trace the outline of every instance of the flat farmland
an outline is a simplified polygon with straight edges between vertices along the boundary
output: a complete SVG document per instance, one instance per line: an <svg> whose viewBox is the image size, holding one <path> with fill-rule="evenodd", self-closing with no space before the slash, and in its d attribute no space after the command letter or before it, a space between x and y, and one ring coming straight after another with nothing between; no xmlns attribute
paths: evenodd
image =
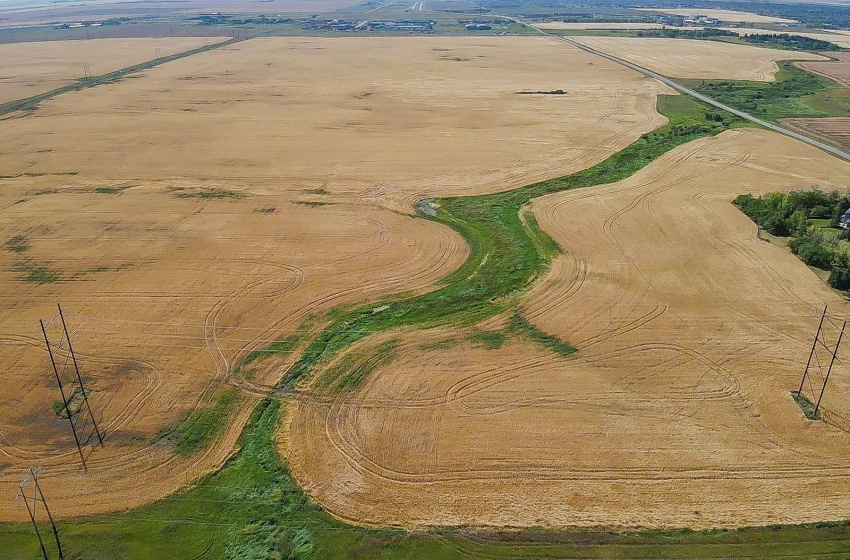
<svg viewBox="0 0 850 560"><path fill-rule="evenodd" d="M830 53L830 56L836 59L835 61L811 62L804 62L796 63L799 67L814 73L821 75L846 86L850 86L850 53L840 52ZM850 37L844 36L844 39L850 42ZM835 41L831 38L823 40Z"/></svg>
<svg viewBox="0 0 850 560"><path fill-rule="evenodd" d="M220 37L213 38L191 37L142 39L99 39L72 41L54 41L31 43L14 43L0 45L0 103L26 98L70 84L85 77L86 70L89 76L97 76L122 68L196 48L224 39Z"/></svg>
<svg viewBox="0 0 850 560"><path fill-rule="evenodd" d="M598 162L666 121L655 109L656 94L670 92L666 86L549 38L410 38L372 39L258 38L146 71L140 78L56 98L28 118L5 122L1 135L9 149L0 154L0 168L8 175L21 172L64 172L86 170L87 176L112 179L186 176L215 179L275 178L283 182L322 182L344 186L353 179L369 182L399 209L409 213L417 197L476 194L505 190L548 177L568 174ZM562 89L565 95L521 94L517 92L546 92ZM385 57L380 66L370 63L378 56Z"/></svg>
<svg viewBox="0 0 850 560"><path fill-rule="evenodd" d="M593 48L624 59L669 77L678 78L744 80L771 82L778 71L777 60L826 60L826 58L815 54L787 51L701 40L657 38L597 37L573 37L576 41Z"/></svg>
<svg viewBox="0 0 850 560"><path fill-rule="evenodd" d="M636 30L670 28L670 26L665 26L661 24L651 23L631 23L627 22L621 23L576 22L553 21L549 22L536 23L533 25L542 29L555 30L600 30L615 29Z"/></svg>
<svg viewBox="0 0 850 560"><path fill-rule="evenodd" d="M782 119L782 123L787 126L813 136L824 138L830 142L846 150L850 147L850 118L846 117L829 117L825 118L798 118Z"/></svg>
<svg viewBox="0 0 850 560"><path fill-rule="evenodd" d="M351 356L372 356L373 371L357 389L329 394L321 390L335 379L333 363L309 383L287 418L280 444L298 481L324 508L343 519L378 525L693 527L738 526L845 519L850 516L846 464L850 456L850 428L845 417L850 401L850 369L839 363L824 400L826 422L808 422L789 394L796 389L812 343L808 334L817 327L817 310L826 302L837 317L847 315L849 305L788 251L758 239L756 226L729 202L739 194L818 187L826 190L844 188L850 166L815 149L767 131L734 130L676 148L626 180L609 185L554 194L535 200L530 207L541 226L564 248L545 277L522 299L521 315L535 327L579 348L578 354L566 358L521 336L498 337L508 319L494 319L470 331L393 332L351 348ZM805 508L794 498L792 488L805 489Z"/></svg>
<svg viewBox="0 0 850 560"><path fill-rule="evenodd" d="M694 8L679 8L675 9L661 8L638 8L638 10L678 15L685 17L689 17L697 14L715 18L723 21L732 22L761 23L794 23L795 20L780 17L768 16L747 12L716 9Z"/></svg>
<svg viewBox="0 0 850 560"><path fill-rule="evenodd" d="M59 517L130 508L160 498L220 466L230 454L252 406L273 387L293 358L287 352L243 370L237 366L250 352L321 326L330 308L371 301L389 293L426 291L464 262L470 250L459 234L442 225L412 218L412 201L420 197L496 192L549 176L570 173L602 160L666 121L655 109L655 98L667 88L629 71L547 38L253 39L176 61L115 83L61 95L27 113L10 115L0 120L0 182L0 302L0 384L14 396L0 404L0 490L13 495L22 471L35 462L46 468L43 484ZM106 448L86 445L89 474L81 472L67 423L52 410L58 396L39 337L37 319L52 317L57 300L64 304L94 409L106 434ZM209 409L226 394L237 395L227 423L202 449L181 455L165 435L190 414ZM20 521L22 512L9 502L0 505L0 519ZM565 95L518 93L566 89Z"/></svg>

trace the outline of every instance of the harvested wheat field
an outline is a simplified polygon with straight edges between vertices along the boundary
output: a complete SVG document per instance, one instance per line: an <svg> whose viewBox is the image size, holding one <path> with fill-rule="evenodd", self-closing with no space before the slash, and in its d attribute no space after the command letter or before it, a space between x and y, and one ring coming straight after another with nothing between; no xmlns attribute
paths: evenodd
<svg viewBox="0 0 850 560"><path fill-rule="evenodd" d="M846 117L828 117L826 118L798 118L782 119L782 124L788 127L802 132L815 137L822 138L831 143L845 149L850 148L850 118Z"/></svg>
<svg viewBox="0 0 850 560"><path fill-rule="evenodd" d="M797 66L814 73L821 75L846 86L850 86L850 53L842 52L830 53L830 56L837 59L836 61L812 62L803 62L797 63ZM845 37L850 44L850 37ZM835 41L831 38L823 40Z"/></svg>
<svg viewBox="0 0 850 560"><path fill-rule="evenodd" d="M636 8L641 11L657 12L682 16L689 17L696 15L701 15L718 19L722 21L731 22L760 23L795 23L795 20L746 12L717 9L693 8L679 8L675 9L661 8Z"/></svg>
<svg viewBox="0 0 850 560"><path fill-rule="evenodd" d="M130 508L166 495L220 465L230 454L253 403L274 384L290 358L289 353L239 370L235 365L252 351L323 324L326 310L402 291L424 292L466 260L469 249L458 234L443 226L411 217L413 200L421 196L491 192L574 171L599 161L666 121L655 110L655 96L668 90L653 81L548 38L333 39L274 38L255 39L165 64L123 81L58 96L33 111L0 120L0 269L0 383L11 397L0 403L0 493L13 495L23 471L34 462L45 467L44 486L58 517ZM51 409L59 398L37 328L37 320L53 316L57 300L65 307L95 412L106 434L105 448L87 444L88 475L82 474L68 424ZM194 410L211 408L222 397L237 395L232 417L209 445L182 455L161 434ZM19 521L23 512L9 500L0 502L0 519ZM516 91L546 91L564 87L568 95L518 95Z"/></svg>
<svg viewBox="0 0 850 560"><path fill-rule="evenodd" d="M590 47L624 59L669 77L678 78L746 80L772 82L778 69L776 61L792 59L797 60L827 60L823 56L807 53L786 51L711 41L684 39L607 37L572 37L577 41Z"/></svg>
<svg viewBox="0 0 850 560"><path fill-rule="evenodd" d="M555 21L551 22L534 23L534 26L542 29L555 30L583 30L587 29L594 30L619 29L637 30L646 29L652 29L669 28L671 27L653 23L609 23L587 22L570 22Z"/></svg>
<svg viewBox="0 0 850 560"><path fill-rule="evenodd" d="M788 34L806 37L819 40L831 42L845 48L850 47L850 37L844 32L837 30L829 31L815 30L814 32L797 29L790 29L778 31L776 30L752 28L738 28L734 27L726 28L721 28L722 30L736 33L741 36L748 35L765 35ZM836 55L841 56L841 52L828 52L824 54L830 58ZM826 63L829 61L819 61L814 64Z"/></svg>
<svg viewBox="0 0 850 560"><path fill-rule="evenodd" d="M0 45L0 103L26 98L70 84L85 77L86 70L89 76L95 76L165 56L193 49L226 39L220 37L208 38L196 37L104 39L26 43L13 43Z"/></svg>
<svg viewBox="0 0 850 560"><path fill-rule="evenodd" d="M128 181L120 185L73 179L3 182L1 239L24 238L26 250L0 253L1 298L4 303L0 342L1 383L11 397L0 403L3 437L0 458L0 487L11 491L25 465L35 462L44 466L57 513L112 510L136 506L162 496L218 465L228 455L253 404L276 382L277 370L261 367L236 372L235 361L295 332L299 326L332 307L405 290L422 291L458 266L468 253L461 237L445 227L375 207L365 187L332 195L313 194L316 185L274 184L227 185L183 179ZM89 475L83 476L68 424L51 410L51 403L60 400L36 321L50 318L60 300L76 333L73 341L92 394L90 399L106 433L106 448L87 447ZM156 437L193 409L207 407L234 385L241 403L226 432L204 450L175 456L173 445ZM0 513L3 519L17 519L22 512L3 502ZM58 345L61 334L54 324L51 334ZM63 354L59 365L71 372Z"/></svg>
<svg viewBox="0 0 850 560"><path fill-rule="evenodd" d="M385 349L373 372L357 389L324 399L315 395L327 381L321 375L292 407L280 441L297 479L322 506L341 518L372 524L418 527L435 525L520 526L711 527L846 519L850 514L847 464L850 459L850 367L839 363L824 401L827 422L808 422L792 398L809 352L818 309L826 302L837 316L846 316L849 306L787 250L758 239L756 226L729 202L738 194L807 188L845 188L850 166L802 143L765 131L745 129L680 146L625 181L601 187L564 192L535 200L531 206L539 222L565 250L521 305L523 315L538 328L578 347L578 354L566 359L520 335L511 335L499 349L480 333L395 333L395 347L378 340L350 351L366 355ZM792 488L802 489L806 506L792 498ZM478 328L493 330L502 326L493 321Z"/></svg>
<svg viewBox="0 0 850 560"><path fill-rule="evenodd" d="M142 78L62 96L42 105L37 114L3 124L0 138L9 149L0 154L0 170L7 175L27 171L62 172L86 170L86 176L114 179L182 176L229 180L272 177L281 182L331 182L344 186L350 178L370 182L397 201L395 208L409 213L416 197L493 192L576 171L597 163L666 121L655 109L656 94L672 91L655 81L547 37L418 38L371 39L260 38L200 54L144 72ZM517 94L564 89L565 95Z"/></svg>

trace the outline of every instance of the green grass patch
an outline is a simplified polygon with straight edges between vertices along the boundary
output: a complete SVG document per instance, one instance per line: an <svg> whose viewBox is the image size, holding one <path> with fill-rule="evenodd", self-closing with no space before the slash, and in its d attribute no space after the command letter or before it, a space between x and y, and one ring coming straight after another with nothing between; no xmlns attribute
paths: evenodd
<svg viewBox="0 0 850 560"><path fill-rule="evenodd" d="M390 364L395 357L395 350L398 345L398 340L392 339L370 348L365 352L350 352L342 357L339 361L326 370L316 384L321 387L331 387L336 390L355 390L367 376L380 367Z"/></svg>
<svg viewBox="0 0 850 560"><path fill-rule="evenodd" d="M30 247L25 237L21 235L17 235L7 239L3 246L5 250L16 253L21 253L27 251Z"/></svg>
<svg viewBox="0 0 850 560"><path fill-rule="evenodd" d="M51 407L56 416L65 419L72 417L78 414L86 401L82 392L76 389L75 388L67 399L68 405L66 409L65 404L62 400L53 401Z"/></svg>
<svg viewBox="0 0 850 560"><path fill-rule="evenodd" d="M468 339L473 343L479 345L489 350L498 349L502 347L508 338L504 332L496 331L482 331L475 331Z"/></svg>
<svg viewBox="0 0 850 560"><path fill-rule="evenodd" d="M331 193L327 190L323 188L315 188L313 189L306 189L303 191L309 194L320 195L327 195Z"/></svg>
<svg viewBox="0 0 850 560"><path fill-rule="evenodd" d="M793 398L808 420L820 420L820 411L815 412L815 404L803 394L796 391L791 392L792 398Z"/></svg>
<svg viewBox="0 0 850 560"><path fill-rule="evenodd" d="M577 349L556 337L541 330L517 313L512 316L509 327L510 331L526 338L549 349L562 356L566 357L575 353Z"/></svg>
<svg viewBox="0 0 850 560"><path fill-rule="evenodd" d="M769 121L775 121L780 118L807 117L850 116L850 90L828 79L795 67L792 61L778 61L779 69L774 82L719 80L680 80L680 82L720 102Z"/></svg>
<svg viewBox="0 0 850 560"><path fill-rule="evenodd" d="M119 194L131 187L123 186L119 187L115 186L109 187L111 186L103 186L94 188L94 192L98 194Z"/></svg>
<svg viewBox="0 0 850 560"><path fill-rule="evenodd" d="M175 197L183 199L193 198L206 199L227 199L236 200L245 198L245 194L225 189L215 188L214 189L186 190L181 188L172 189Z"/></svg>
<svg viewBox="0 0 850 560"><path fill-rule="evenodd" d="M63 274L59 271L52 268L47 265L37 263L29 259L17 261L12 268L13 271L19 273L18 280L22 282L30 283L40 285L60 282L63 278Z"/></svg>
<svg viewBox="0 0 850 560"><path fill-rule="evenodd" d="M334 205L335 203L319 201L297 201L294 203L310 207L318 207L330 205Z"/></svg>
<svg viewBox="0 0 850 560"><path fill-rule="evenodd" d="M203 447L217 434L224 428L233 406L238 401L238 389L232 388L226 390L219 395L217 400L211 407L195 410L175 426L166 430L160 431L157 435L157 439L165 438L173 443L177 452L182 455L189 455Z"/></svg>

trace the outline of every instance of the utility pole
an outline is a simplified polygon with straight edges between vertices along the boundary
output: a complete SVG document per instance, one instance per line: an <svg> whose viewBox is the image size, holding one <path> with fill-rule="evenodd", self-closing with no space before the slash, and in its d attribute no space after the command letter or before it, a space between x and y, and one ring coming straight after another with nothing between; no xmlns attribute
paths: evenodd
<svg viewBox="0 0 850 560"><path fill-rule="evenodd" d="M55 376L61 394L65 412L67 414L74 438L84 469L87 471L87 467L84 455L81 448L80 442L73 419L67 398L65 394L61 378L56 363L46 330L44 323L41 319L39 321Z"/></svg>
<svg viewBox="0 0 850 560"><path fill-rule="evenodd" d="M50 560L37 523L37 514L36 503L41 502L44 508L52 528L57 547L59 560L64 560L64 556L59 535L57 528L38 480L38 475L41 471L41 467L35 469L30 466L23 480L19 485L19 489L15 499L16 506L22 499L23 501L37 536L43 556L44 560ZM31 497L27 495L26 488L31 481L33 493Z"/></svg>
<svg viewBox="0 0 850 560"><path fill-rule="evenodd" d="M823 324L826 316L827 309L827 305L825 305L823 310L821 316L817 332L816 333L811 351L801 381L797 394L798 396L802 394L803 387L805 382L814 352L818 343Z"/></svg>
<svg viewBox="0 0 850 560"><path fill-rule="evenodd" d="M80 372L73 348L70 335L68 331L61 306L62 305L57 303L59 314L62 324L66 341L67 341L70 354L71 355L75 371L77 381L79 385L82 396L99 441L102 447L104 446L103 439L98 427L91 408Z"/></svg>
<svg viewBox="0 0 850 560"><path fill-rule="evenodd" d="M817 417L817 413L827 384L833 367L844 332L846 327L847 321L844 321L834 350L832 353L831 361L818 399L814 411L814 416Z"/></svg>

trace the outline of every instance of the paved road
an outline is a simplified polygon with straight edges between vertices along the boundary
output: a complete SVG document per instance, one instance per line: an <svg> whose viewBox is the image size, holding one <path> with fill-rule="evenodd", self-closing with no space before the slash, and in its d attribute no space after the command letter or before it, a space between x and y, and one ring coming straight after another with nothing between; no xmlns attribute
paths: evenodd
<svg viewBox="0 0 850 560"><path fill-rule="evenodd" d="M724 104L677 83L662 75L623 59L584 45L567 37L550 34L532 25L534 29L545 35L555 38L592 54L603 57L650 77L656 79L678 91L684 94L689 95L718 108L729 112L763 127L788 136L809 144L850 162L850 153L802 134L763 120Z"/></svg>

